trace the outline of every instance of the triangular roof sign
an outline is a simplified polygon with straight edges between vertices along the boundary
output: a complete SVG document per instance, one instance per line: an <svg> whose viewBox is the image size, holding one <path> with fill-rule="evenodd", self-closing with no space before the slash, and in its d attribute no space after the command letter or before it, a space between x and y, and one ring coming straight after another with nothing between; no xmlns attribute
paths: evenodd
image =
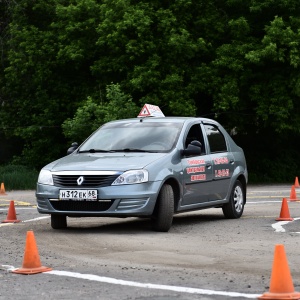
<svg viewBox="0 0 300 300"><path fill-rule="evenodd" d="M153 105L149 104L145 104L139 114L138 117L164 117L164 115L158 106Z"/></svg>

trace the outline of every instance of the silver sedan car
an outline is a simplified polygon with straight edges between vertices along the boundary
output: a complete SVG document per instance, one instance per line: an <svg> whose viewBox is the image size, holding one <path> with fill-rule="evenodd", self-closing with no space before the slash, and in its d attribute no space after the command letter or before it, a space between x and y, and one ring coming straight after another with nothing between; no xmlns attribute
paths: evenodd
<svg viewBox="0 0 300 300"><path fill-rule="evenodd" d="M53 229L67 228L67 217L145 217L150 218L153 230L167 232L171 227L174 214L188 211L219 207L226 218L238 218L242 216L246 199L246 190L248 175L244 152L218 122L205 118L183 117L147 117L112 121L104 124L79 146L75 142L68 151L68 155L45 166L40 172L36 191L38 213L51 215L51 225Z"/></svg>

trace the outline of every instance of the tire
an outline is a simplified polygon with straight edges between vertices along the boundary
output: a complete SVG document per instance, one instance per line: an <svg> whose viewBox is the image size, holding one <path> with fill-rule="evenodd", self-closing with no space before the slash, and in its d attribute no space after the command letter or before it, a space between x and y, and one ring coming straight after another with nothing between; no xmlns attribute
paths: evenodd
<svg viewBox="0 0 300 300"><path fill-rule="evenodd" d="M174 192L170 184L164 184L162 187L158 196L156 204L152 218L152 228L154 231L163 232L168 232L171 227L173 219L174 211Z"/></svg>
<svg viewBox="0 0 300 300"><path fill-rule="evenodd" d="M230 219L234 219L239 218L242 216L244 208L245 202L245 194L243 186L239 180L237 180L234 185L232 189L230 197L229 202L222 207L223 213L226 218Z"/></svg>
<svg viewBox="0 0 300 300"><path fill-rule="evenodd" d="M66 215L51 214L51 227L54 229L63 229L67 227L67 224Z"/></svg>

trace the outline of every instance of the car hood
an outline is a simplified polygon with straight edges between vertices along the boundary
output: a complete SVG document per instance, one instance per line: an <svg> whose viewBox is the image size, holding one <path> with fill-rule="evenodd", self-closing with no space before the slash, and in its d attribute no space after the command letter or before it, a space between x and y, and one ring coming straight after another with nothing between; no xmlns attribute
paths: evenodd
<svg viewBox="0 0 300 300"><path fill-rule="evenodd" d="M98 154L83 153L79 154L72 154L62 158L44 167L52 172L65 171L123 171L137 169L141 169L145 167L149 164L167 155L169 153L112 153Z"/></svg>

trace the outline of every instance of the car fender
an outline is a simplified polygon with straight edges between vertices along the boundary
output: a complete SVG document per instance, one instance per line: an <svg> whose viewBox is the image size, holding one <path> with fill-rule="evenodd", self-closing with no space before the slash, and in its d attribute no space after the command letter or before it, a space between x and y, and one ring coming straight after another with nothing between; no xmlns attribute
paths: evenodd
<svg viewBox="0 0 300 300"><path fill-rule="evenodd" d="M240 165L235 168L233 173L232 175L232 179L229 186L228 191L226 198L229 201L232 190L233 187L236 181L237 180L242 176L244 178L245 184L244 186L245 190L245 194L246 192L247 174L247 169Z"/></svg>

